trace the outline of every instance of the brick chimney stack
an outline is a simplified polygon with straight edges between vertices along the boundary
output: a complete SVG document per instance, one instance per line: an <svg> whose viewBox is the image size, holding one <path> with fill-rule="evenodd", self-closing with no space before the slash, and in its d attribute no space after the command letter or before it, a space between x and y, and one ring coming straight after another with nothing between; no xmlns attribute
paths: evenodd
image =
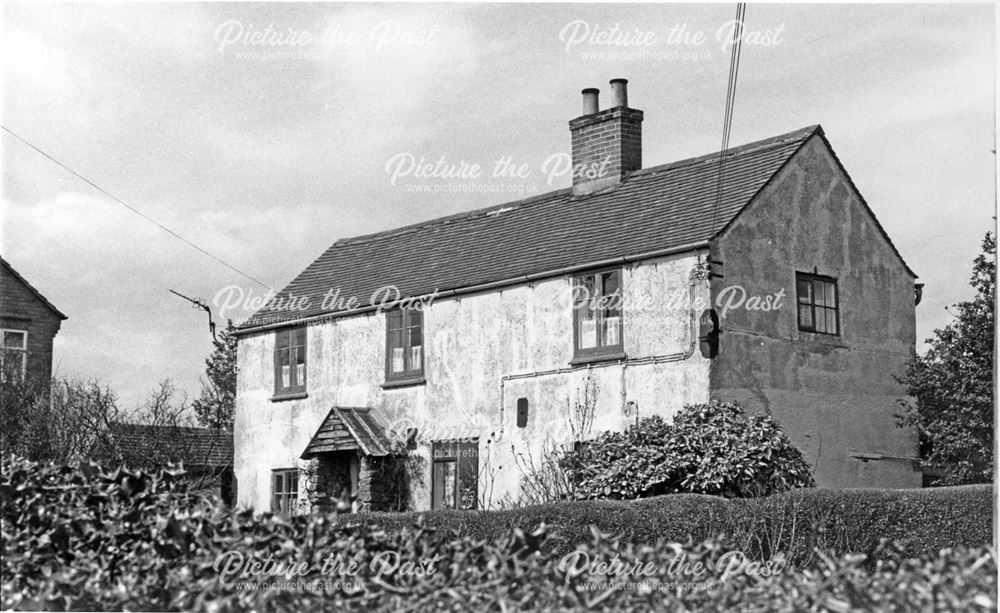
<svg viewBox="0 0 1000 613"><path fill-rule="evenodd" d="M642 168L642 157L641 123L643 119L643 111L627 107L627 79L614 79L610 82L614 96L614 106L599 112L598 95L600 91L594 88L583 89L583 115L569 122L572 141L573 191L574 195L584 195L619 183L631 172Z"/></svg>

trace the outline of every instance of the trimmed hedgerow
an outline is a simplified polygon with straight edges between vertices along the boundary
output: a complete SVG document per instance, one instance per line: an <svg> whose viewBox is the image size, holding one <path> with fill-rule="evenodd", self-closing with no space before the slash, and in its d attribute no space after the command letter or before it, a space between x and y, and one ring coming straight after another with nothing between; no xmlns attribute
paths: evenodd
<svg viewBox="0 0 1000 613"><path fill-rule="evenodd" d="M993 543L993 491L989 484L941 488L898 490L870 489L831 489L821 488L796 490L765 498L731 501L725 527L727 533L736 537L743 547L765 557L780 550L799 561L808 558L816 547L839 554L858 553L874 556L882 539L896 542L906 555L915 556L932 554L947 547L971 547Z"/></svg>
<svg viewBox="0 0 1000 613"><path fill-rule="evenodd" d="M285 520L273 515L231 511L185 492L175 471L152 474L122 470L106 472L94 466L62 467L9 459L3 463L0 479L0 528L2 532L2 607L6 609L169 610L470 610L730 610L901 610L986 611L996 609L996 558L990 547L949 550L916 559L888 546L881 561L866 567L864 557L820 554L801 567L773 558L760 574L732 573L730 545L717 538L682 547L661 542L635 543L594 532L574 548L589 564L570 563L548 543L546 527L530 531L514 530L494 542L419 525L389 530L358 523L357 518L298 517ZM223 575L227 556L241 556L269 568L297 566L302 572L261 578ZM628 503L612 503L586 518L605 521ZM562 519L556 505L547 505L535 516ZM603 573L599 564L617 561L626 573ZM283 585L271 590L237 583L243 579ZM457 514L427 514L425 523L448 521ZM678 572L697 563L704 565L701 572ZM649 509L640 509L631 519L642 522ZM333 560L332 572L322 573L323 563ZM584 503L570 512L591 513ZM466 513L466 517L490 517L492 513ZM415 572L401 572L407 562Z"/></svg>
<svg viewBox="0 0 1000 613"><path fill-rule="evenodd" d="M549 528L549 546L565 552L590 539L589 526L618 537L639 542L670 541L701 540L725 533L749 553L762 558L778 552L800 562L810 558L817 547L839 555L853 553L875 555L883 538L898 541L906 555L932 554L945 547L974 547L992 543L992 487L985 485L906 490L806 488L760 498L732 499L696 494L674 494L629 501L606 500L553 503L516 509L478 512L444 511L392 514L373 513L355 520L388 527L403 527L420 519L428 525L485 540L497 539L516 528L531 530L543 523Z"/></svg>

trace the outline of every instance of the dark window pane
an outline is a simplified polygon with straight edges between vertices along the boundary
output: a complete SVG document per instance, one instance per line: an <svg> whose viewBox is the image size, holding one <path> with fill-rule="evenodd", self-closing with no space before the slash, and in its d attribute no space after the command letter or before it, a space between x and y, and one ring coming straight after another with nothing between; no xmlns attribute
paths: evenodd
<svg viewBox="0 0 1000 613"><path fill-rule="evenodd" d="M397 330L403 328L403 312L400 310L395 310L388 313L388 324L389 330Z"/></svg>
<svg viewBox="0 0 1000 613"><path fill-rule="evenodd" d="M409 327L408 330L409 342L409 346L422 346L422 329L419 327Z"/></svg>
<svg viewBox="0 0 1000 613"><path fill-rule="evenodd" d="M798 301L801 303L812 303L812 285L807 279L797 279L797 289Z"/></svg>
<svg viewBox="0 0 1000 613"><path fill-rule="evenodd" d="M289 331L284 330L276 332L276 348L280 349L285 348L289 346L290 336Z"/></svg>
<svg viewBox="0 0 1000 613"><path fill-rule="evenodd" d="M602 290L601 292L603 296L612 296L619 293L620 287L619 271L611 271L613 272L603 273L602 278Z"/></svg>
<svg viewBox="0 0 1000 613"><path fill-rule="evenodd" d="M25 347L25 332L9 331L4 331L3 336L3 347L7 348L22 349Z"/></svg>

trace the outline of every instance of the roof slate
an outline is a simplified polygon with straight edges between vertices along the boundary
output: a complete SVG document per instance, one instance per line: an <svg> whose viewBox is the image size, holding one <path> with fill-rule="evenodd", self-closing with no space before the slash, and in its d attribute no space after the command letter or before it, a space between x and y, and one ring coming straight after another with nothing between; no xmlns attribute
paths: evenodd
<svg viewBox="0 0 1000 613"><path fill-rule="evenodd" d="M148 425L118 422L112 425L112 433L121 448L131 453L137 453L147 458L166 459L172 461L183 461L192 467L202 467L223 468L232 466L234 457L233 434L224 430L215 430L207 428L163 425Z"/></svg>
<svg viewBox="0 0 1000 613"><path fill-rule="evenodd" d="M725 161L725 178L720 205L714 213L721 157L718 153L637 171L609 190L577 197L568 189L369 235L338 240L279 293L277 299L309 297L309 308L292 310L265 306L239 327L243 330L344 311L344 301L324 310L323 297L329 291L338 291L343 301L351 297L367 307L375 290L390 285L398 289L401 297L422 296L581 265L679 247L709 240L736 216L809 138L823 130L818 125L730 149Z"/></svg>

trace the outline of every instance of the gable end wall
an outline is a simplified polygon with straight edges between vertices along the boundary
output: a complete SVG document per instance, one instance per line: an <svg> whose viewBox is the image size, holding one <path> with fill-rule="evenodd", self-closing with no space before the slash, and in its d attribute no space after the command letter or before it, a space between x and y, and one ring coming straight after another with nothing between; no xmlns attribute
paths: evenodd
<svg viewBox="0 0 1000 613"><path fill-rule="evenodd" d="M715 242L712 259L723 261L724 278L712 280L713 303L728 286L743 286L749 295L785 293L779 309L765 312L734 307L723 316L720 354L710 366L711 397L734 401L777 418L813 467L818 485L833 487L920 487L921 475L913 462L900 458L917 457L916 432L896 427L894 416L905 393L893 376L902 373L915 345L914 277L888 242L823 139L817 136L808 141ZM840 336L832 336L798 330L795 272L814 272L837 278L840 297ZM895 457L866 461L851 457L860 453Z"/></svg>

